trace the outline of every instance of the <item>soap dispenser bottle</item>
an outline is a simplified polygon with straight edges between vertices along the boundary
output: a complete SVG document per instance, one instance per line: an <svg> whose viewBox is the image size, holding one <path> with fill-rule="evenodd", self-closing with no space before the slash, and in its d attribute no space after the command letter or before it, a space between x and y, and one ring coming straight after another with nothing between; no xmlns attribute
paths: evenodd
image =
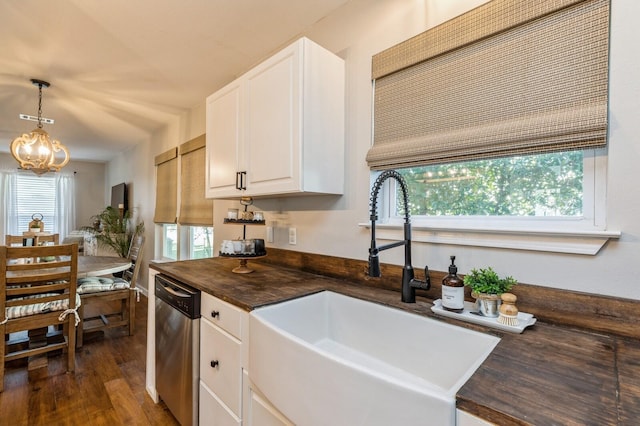
<svg viewBox="0 0 640 426"><path fill-rule="evenodd" d="M449 267L449 274L442 280L442 307L446 310L461 313L464 309L464 281L457 274L457 267L455 264L455 256L450 256L451 264Z"/></svg>

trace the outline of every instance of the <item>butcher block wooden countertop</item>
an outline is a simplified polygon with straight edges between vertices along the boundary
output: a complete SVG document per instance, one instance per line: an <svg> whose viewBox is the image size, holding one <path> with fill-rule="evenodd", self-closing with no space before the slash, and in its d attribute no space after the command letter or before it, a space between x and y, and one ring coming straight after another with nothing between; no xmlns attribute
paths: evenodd
<svg viewBox="0 0 640 426"><path fill-rule="evenodd" d="M640 425L640 340L632 338L547 323L540 320L521 334L515 334L438 316L432 313L430 299L420 296L415 304L401 303L399 292L258 261L250 261L250 267L256 271L248 274L235 274L230 271L237 263L236 259L214 258L166 263L150 264L151 268L248 311L267 305L325 290L329 290L394 307L501 337L500 342L482 365L459 391L456 398L458 408L499 425ZM408 336L417 340L421 336Z"/></svg>

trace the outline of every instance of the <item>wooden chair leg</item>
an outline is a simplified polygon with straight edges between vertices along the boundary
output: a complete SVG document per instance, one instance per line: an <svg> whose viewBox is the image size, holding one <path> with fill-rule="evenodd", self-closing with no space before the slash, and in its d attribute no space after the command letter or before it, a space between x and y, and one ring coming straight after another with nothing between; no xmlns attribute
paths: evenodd
<svg viewBox="0 0 640 426"><path fill-rule="evenodd" d="M0 364L1 362L0 369L0 392L3 392L4 388L4 384L5 362L5 353L6 343L4 338L0 345ZM6 327L3 323L0 327L0 333L6 337Z"/></svg>
<svg viewBox="0 0 640 426"><path fill-rule="evenodd" d="M68 359L67 372L75 372L75 360L76 340L76 336L75 315L69 314L67 317L67 345Z"/></svg>
<svg viewBox="0 0 640 426"><path fill-rule="evenodd" d="M82 305L78 308L78 312L80 319L80 321L77 327L75 327L77 339L76 340L76 347L78 348L82 348L83 344L83 336L84 314L84 304L80 304Z"/></svg>
<svg viewBox="0 0 640 426"><path fill-rule="evenodd" d="M134 335L135 329L135 310L136 296L136 292L134 291L130 291L128 307L129 309L129 336Z"/></svg>

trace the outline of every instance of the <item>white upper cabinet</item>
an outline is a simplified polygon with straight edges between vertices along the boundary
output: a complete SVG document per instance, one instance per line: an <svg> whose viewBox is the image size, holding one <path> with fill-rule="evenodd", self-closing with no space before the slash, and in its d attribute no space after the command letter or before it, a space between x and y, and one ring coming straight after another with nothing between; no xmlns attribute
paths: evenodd
<svg viewBox="0 0 640 426"><path fill-rule="evenodd" d="M248 72L241 77L207 98L206 110L207 152L206 195L210 198L237 198L241 196L263 197L302 194L343 194L344 183L344 60L306 38L302 38Z"/></svg>

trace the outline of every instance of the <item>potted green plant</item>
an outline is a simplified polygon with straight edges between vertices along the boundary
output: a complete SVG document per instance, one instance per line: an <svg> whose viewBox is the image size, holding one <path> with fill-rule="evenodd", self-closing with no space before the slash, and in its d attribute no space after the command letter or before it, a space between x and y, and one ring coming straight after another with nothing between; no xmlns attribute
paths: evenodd
<svg viewBox="0 0 640 426"><path fill-rule="evenodd" d="M516 279L510 276L501 278L490 266L486 268L472 269L470 273L464 276L464 284L472 289L472 297L476 298L479 312L483 315L489 317L497 317L499 313L499 308L501 300L500 294L507 292L518 283Z"/></svg>
<svg viewBox="0 0 640 426"><path fill-rule="evenodd" d="M107 207L99 213L91 218L94 224L100 223L99 227L93 226L87 226L82 228L83 230L94 234L99 246L110 248L119 256L125 258L128 256L129 249L132 237L140 233L144 232L144 222L139 222L135 225L132 224L131 212L127 211L122 212L108 205Z"/></svg>

